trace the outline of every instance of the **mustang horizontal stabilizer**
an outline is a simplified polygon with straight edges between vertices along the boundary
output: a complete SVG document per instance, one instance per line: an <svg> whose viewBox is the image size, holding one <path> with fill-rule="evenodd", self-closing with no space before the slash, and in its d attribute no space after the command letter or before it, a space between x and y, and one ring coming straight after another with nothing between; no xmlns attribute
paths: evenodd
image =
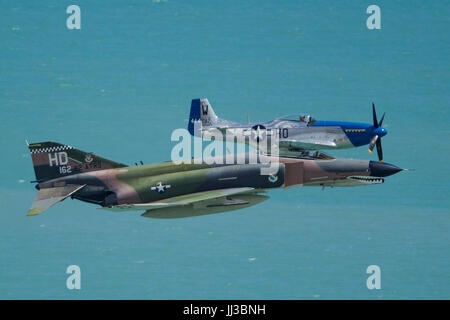
<svg viewBox="0 0 450 320"><path fill-rule="evenodd" d="M28 216L37 215L44 211L58 202L62 201L85 186L86 185L65 185L67 186L40 189L30 209L27 214Z"/></svg>
<svg viewBox="0 0 450 320"><path fill-rule="evenodd" d="M147 210L142 216L156 218L176 218L208 214L234 210L254 205L267 199L267 196L259 195L254 188L246 187L244 188L232 188L206 191L174 197L155 202L139 204L127 204L100 208L115 211L138 210Z"/></svg>

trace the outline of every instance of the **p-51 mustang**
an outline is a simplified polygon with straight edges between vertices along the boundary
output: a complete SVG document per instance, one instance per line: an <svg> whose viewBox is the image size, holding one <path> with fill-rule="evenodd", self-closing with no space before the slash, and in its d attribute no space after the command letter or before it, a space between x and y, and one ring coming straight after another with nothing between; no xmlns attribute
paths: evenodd
<svg viewBox="0 0 450 320"><path fill-rule="evenodd" d="M90 203L101 205L100 209L119 211L139 210L144 212L141 216L155 218L176 218L216 213L234 210L254 205L268 199L266 190L274 188L300 186L357 186L383 183L385 177L403 170L393 165L374 161L346 159L337 159L321 154L313 153L313 155L300 158L273 158L260 155L266 160L250 164L247 158L232 164L195 164L195 161L179 164L167 162L137 166L130 166L103 158L92 153L87 153L70 146L52 142L28 144L35 172L38 193L27 215L37 215L57 203L69 197ZM267 160L279 161L277 174L261 175L261 169L269 164Z"/></svg>
<svg viewBox="0 0 450 320"><path fill-rule="evenodd" d="M381 138L387 134L387 130L382 125L384 118L384 113L380 122L378 122L374 104L372 104L373 118L373 124L353 122L331 121L323 121L317 120L308 115L291 115L282 117L266 122L260 122L243 124L222 119L218 117L207 99L192 99L188 129L191 135L209 138L215 133L218 129L222 134L222 139L232 141L238 136L248 137L246 143L253 145L259 144L266 139L268 135L277 134L279 141L279 155L296 156L300 155L306 150L339 149L356 147L369 144L369 151L372 152L376 144L379 160L383 161ZM195 124L199 124L199 130L195 130Z"/></svg>

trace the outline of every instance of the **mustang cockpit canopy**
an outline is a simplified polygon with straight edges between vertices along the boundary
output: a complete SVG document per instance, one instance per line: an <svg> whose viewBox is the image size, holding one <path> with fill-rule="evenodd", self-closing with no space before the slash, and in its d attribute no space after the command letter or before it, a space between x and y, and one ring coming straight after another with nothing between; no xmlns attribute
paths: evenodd
<svg viewBox="0 0 450 320"><path fill-rule="evenodd" d="M307 125L312 125L317 121L311 115L307 114L292 114L288 115L277 118L277 120L281 120L296 121L304 123Z"/></svg>

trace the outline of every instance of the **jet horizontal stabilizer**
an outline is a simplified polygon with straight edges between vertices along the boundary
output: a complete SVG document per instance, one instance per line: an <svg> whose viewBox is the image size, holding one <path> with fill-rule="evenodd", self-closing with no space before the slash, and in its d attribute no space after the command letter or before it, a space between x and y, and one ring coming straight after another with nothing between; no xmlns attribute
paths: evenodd
<svg viewBox="0 0 450 320"><path fill-rule="evenodd" d="M64 200L68 197L87 185L65 185L67 186L48 188L44 188L40 189L30 209L27 214L27 216L37 215L59 202Z"/></svg>

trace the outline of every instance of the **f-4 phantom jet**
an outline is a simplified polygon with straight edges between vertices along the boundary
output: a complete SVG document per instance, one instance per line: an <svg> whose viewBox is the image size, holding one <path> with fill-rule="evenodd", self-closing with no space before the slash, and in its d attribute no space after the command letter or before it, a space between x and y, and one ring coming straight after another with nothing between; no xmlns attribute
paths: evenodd
<svg viewBox="0 0 450 320"><path fill-rule="evenodd" d="M379 160L383 162L383 155L381 143L381 138L387 134L387 130L382 125L384 118L384 114L379 122L378 122L374 103L372 104L373 124L353 122L331 121L323 121L315 119L309 115L303 115L299 114L283 116L267 122L257 122L244 124L219 118L216 114L208 100L208 99L192 99L188 129L191 135L198 136L208 139L213 135L217 139L216 131L221 131L223 140L235 141L235 136L248 137L245 143L252 145L261 144L270 135L278 135L278 155L298 156L307 150L339 149L356 147L368 144L371 153L376 145Z"/></svg>
<svg viewBox="0 0 450 320"><path fill-rule="evenodd" d="M126 211L135 210L144 212L141 216L155 218L178 218L230 211L251 206L268 199L266 191L275 188L299 186L357 186L384 183L384 178L403 170L393 165L379 162L347 159L338 159L322 154L315 153L301 158L269 157L262 155L253 163L248 162L248 154L236 155L236 161L231 164L218 164L225 162L220 161L198 164L193 160L178 164L170 161L154 164L130 166L103 158L93 153L84 152L71 146L52 142L28 144L35 172L38 193L27 215L36 215L69 197L90 203L99 205L101 210ZM263 175L261 169L267 167L268 163L278 163L277 173Z"/></svg>

